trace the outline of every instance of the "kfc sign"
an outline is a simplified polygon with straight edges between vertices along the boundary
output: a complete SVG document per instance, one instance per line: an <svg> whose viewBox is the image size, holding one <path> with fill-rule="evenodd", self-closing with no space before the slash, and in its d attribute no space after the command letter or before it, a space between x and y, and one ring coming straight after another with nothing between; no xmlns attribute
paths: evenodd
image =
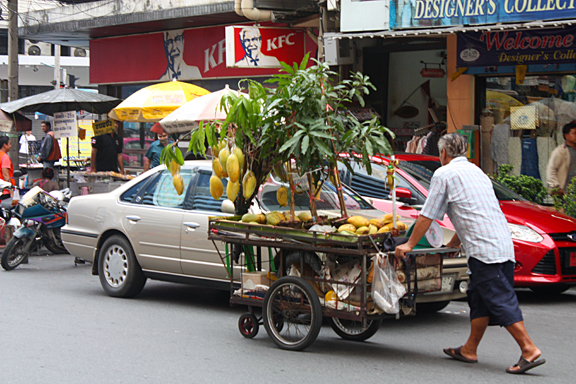
<svg viewBox="0 0 576 384"><path fill-rule="evenodd" d="M290 65L294 62L300 62L306 53L306 34L301 30L297 30L289 28L271 28L248 26L230 26L226 28L226 66L230 68L281 68L280 61L289 63Z"/></svg>
<svg viewBox="0 0 576 384"><path fill-rule="evenodd" d="M179 80L189 80L259 76L268 76L278 73L280 60L289 63L300 62L306 53L310 52L312 57L316 56L317 46L302 29L254 27L215 27L181 30L173 30L157 33L90 40L90 83L103 84ZM231 43L227 43L227 28L231 28Z"/></svg>

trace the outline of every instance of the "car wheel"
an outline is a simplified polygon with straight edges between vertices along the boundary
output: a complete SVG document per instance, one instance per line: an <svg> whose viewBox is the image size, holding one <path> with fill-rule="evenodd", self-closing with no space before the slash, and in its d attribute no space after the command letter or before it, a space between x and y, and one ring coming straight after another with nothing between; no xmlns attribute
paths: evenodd
<svg viewBox="0 0 576 384"><path fill-rule="evenodd" d="M446 301L433 302L421 303L417 303L416 309L418 314L419 313L432 313L437 312L445 308L449 305L450 301L448 300Z"/></svg>
<svg viewBox="0 0 576 384"><path fill-rule="evenodd" d="M548 295L557 295L562 293L569 289L570 287L569 285L561 284L556 284L558 285L540 286L530 287L530 288L533 292L537 294Z"/></svg>
<svg viewBox="0 0 576 384"><path fill-rule="evenodd" d="M99 279L104 290L109 296L127 298L136 296L141 292L146 282L146 278L141 269L136 259L132 247L124 236L114 235L107 239L101 248L99 255Z"/></svg>

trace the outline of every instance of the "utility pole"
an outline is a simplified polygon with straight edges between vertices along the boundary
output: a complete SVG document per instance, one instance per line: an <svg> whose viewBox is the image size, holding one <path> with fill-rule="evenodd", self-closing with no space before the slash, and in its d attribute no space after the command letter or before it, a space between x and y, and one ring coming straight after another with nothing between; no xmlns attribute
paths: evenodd
<svg viewBox="0 0 576 384"><path fill-rule="evenodd" d="M55 43L54 48L54 77L55 83L54 88L56 89L60 89L61 78L60 63L61 46Z"/></svg>
<svg viewBox="0 0 576 384"><path fill-rule="evenodd" d="M9 15L8 24L8 76L9 100L13 101L18 99L18 88L19 78L18 71L19 67L18 56L18 0L8 0L8 11ZM9 153L14 169L19 169L19 160L18 135L15 124L9 135L12 148Z"/></svg>

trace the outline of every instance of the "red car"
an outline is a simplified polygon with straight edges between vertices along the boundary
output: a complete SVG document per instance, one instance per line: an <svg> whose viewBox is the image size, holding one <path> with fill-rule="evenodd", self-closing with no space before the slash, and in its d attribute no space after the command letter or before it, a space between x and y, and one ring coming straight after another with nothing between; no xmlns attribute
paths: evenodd
<svg viewBox="0 0 576 384"><path fill-rule="evenodd" d="M493 181L494 189L502 210L509 224L514 245L516 262L515 275L515 287L528 287L538 293L562 293L576 283L576 219L560 213L554 209L532 203L495 181ZM441 166L439 159L433 156L409 154L396 154L399 163L396 175L398 181L397 188L398 214L407 217L416 218L427 196L431 178L435 170ZM386 176L386 167L389 163L389 158L373 157L374 163L371 177L359 166L353 176L347 169L341 169L341 180L361 195L371 199L376 208L391 213L392 207L385 184ZM453 229L451 221L446 216L440 224Z"/></svg>

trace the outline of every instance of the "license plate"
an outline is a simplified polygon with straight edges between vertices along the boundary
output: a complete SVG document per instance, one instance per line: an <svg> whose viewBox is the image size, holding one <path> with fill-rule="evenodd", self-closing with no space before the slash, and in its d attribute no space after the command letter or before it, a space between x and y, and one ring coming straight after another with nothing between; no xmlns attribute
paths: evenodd
<svg viewBox="0 0 576 384"><path fill-rule="evenodd" d="M576 251L574 251L570 253L570 267L576 267Z"/></svg>
<svg viewBox="0 0 576 384"><path fill-rule="evenodd" d="M451 292L453 288L454 282L454 276L450 276L452 275L448 276L442 276L442 285L441 292Z"/></svg>

